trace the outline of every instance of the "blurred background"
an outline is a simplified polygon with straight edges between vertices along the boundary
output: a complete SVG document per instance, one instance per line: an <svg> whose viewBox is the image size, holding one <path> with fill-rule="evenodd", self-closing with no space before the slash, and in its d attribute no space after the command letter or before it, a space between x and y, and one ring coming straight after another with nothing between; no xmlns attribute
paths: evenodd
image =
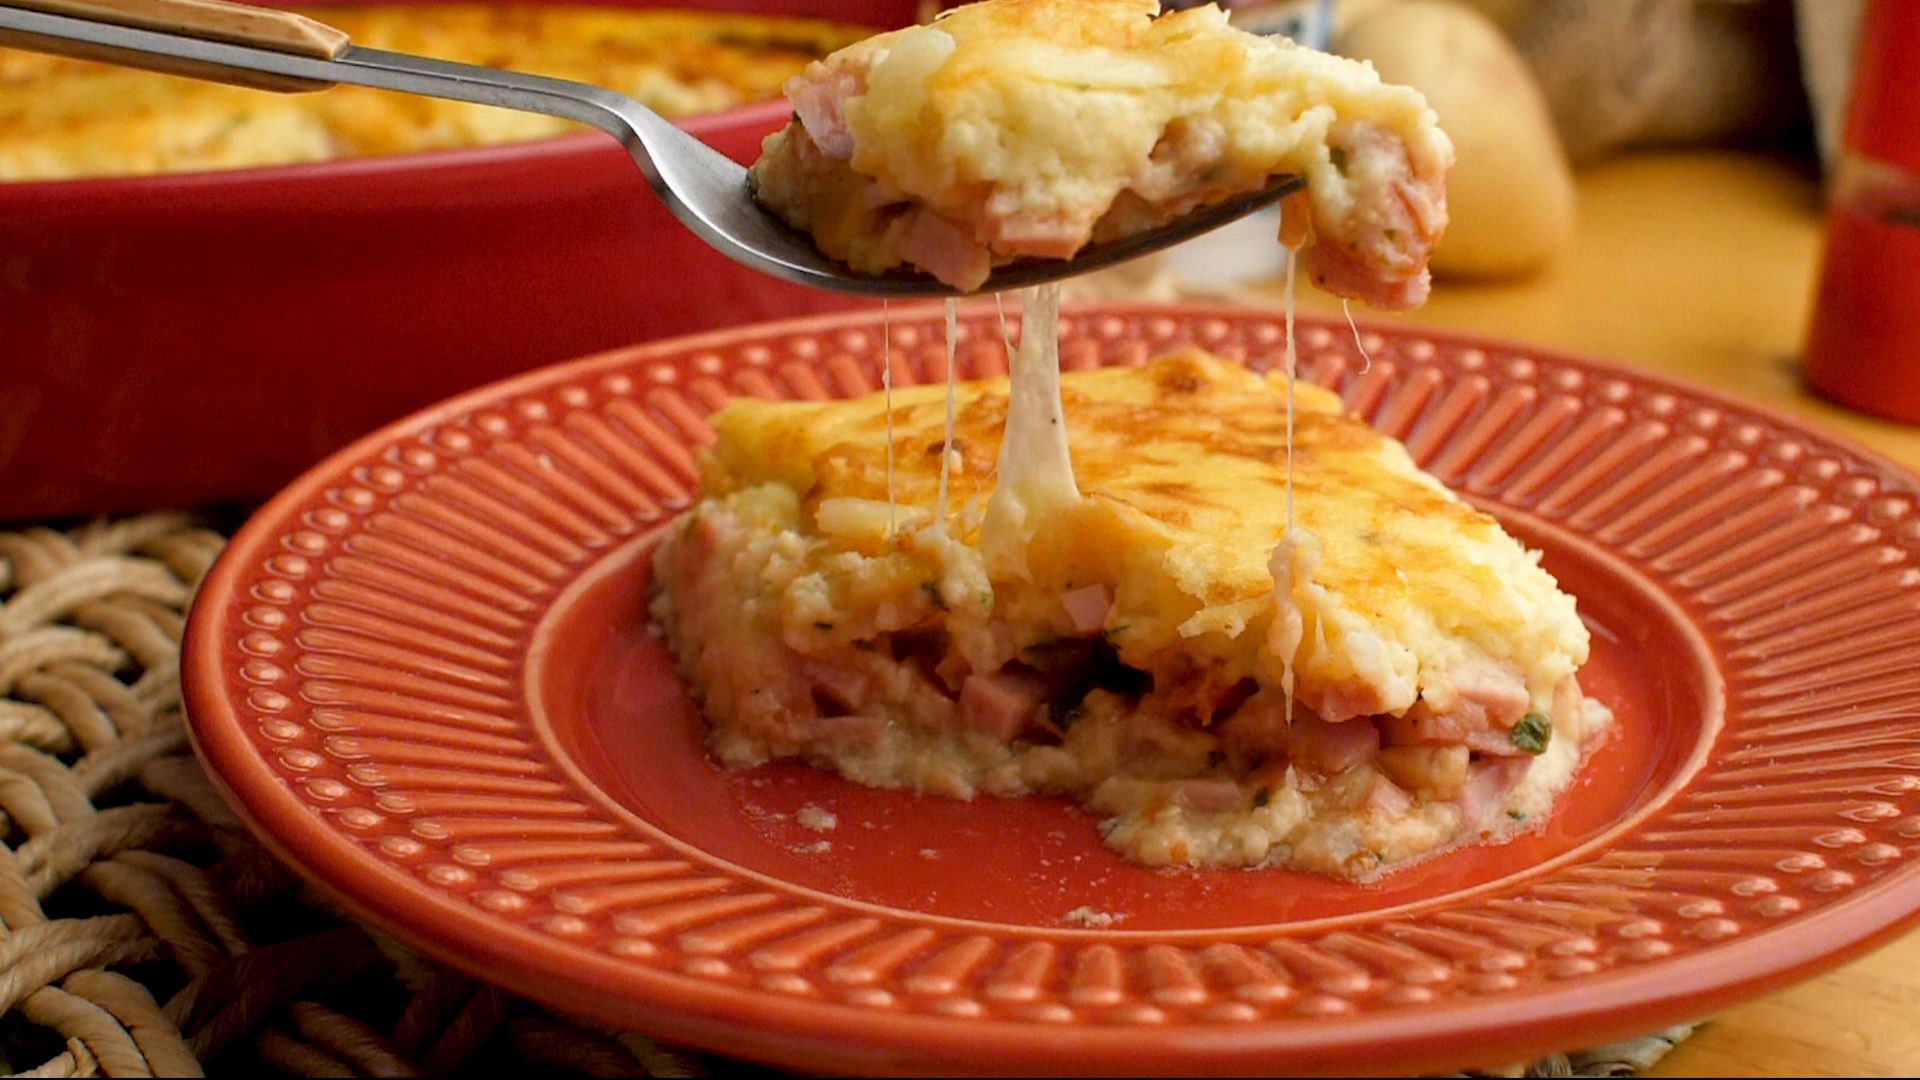
<svg viewBox="0 0 1920 1080"><path fill-rule="evenodd" d="M1515 280L1547 270L1564 254L1574 234L1578 200L1573 175L1638 149L1723 145L1767 149L1812 171L1834 157L1863 5L1860 0L1793 2L1789 0L1228 0L1237 22L1371 62L1388 81L1413 85L1425 94L1457 147L1458 164L1449 177L1450 224L1433 266L1443 281ZM1180 269L1192 276L1239 277L1237 267L1198 258Z"/></svg>
<svg viewBox="0 0 1920 1080"><path fill-rule="evenodd" d="M1716 281L1765 272L1751 263L1774 255L1797 268L1810 262L1804 243L1751 237L1735 267L1711 265L1713 243L1653 222L1717 225L1728 237L1765 226L1753 203L1779 204L1774 224L1787 226L1815 204L1837 158L1865 2L1859 0L1242 0L1229 4L1242 24L1286 30L1338 53L1372 62L1385 78L1421 89L1455 144L1459 162L1449 177L1449 227L1434 259L1437 304L1427 316L1444 324L1534 338L1568 329L1568 320L1613 324L1639 301L1677 292L1661 270L1676 246L1686 247L1685 273L1701 280L1672 299L1689 304ZM1209 239L1158 268L1193 286L1229 286L1273 278L1283 266L1279 254L1238 237ZM1629 327L1623 339L1600 350L1621 356L1633 352Z"/></svg>
<svg viewBox="0 0 1920 1080"><path fill-rule="evenodd" d="M1434 257L1434 298L1404 320L1579 351L1678 375L1810 416L1907 461L1920 454L1911 426L1920 416L1920 165L1920 4L1893 0L1246 0L1232 5L1240 22L1323 36L1330 51L1371 61L1386 79L1422 89L1456 146L1459 161L1449 178L1450 227ZM1274 304L1281 256L1245 232L1210 237L1156 266L1135 266L1093 287L1115 295L1208 295L1245 303ZM1339 314L1338 302L1306 290L1300 304L1305 311Z"/></svg>

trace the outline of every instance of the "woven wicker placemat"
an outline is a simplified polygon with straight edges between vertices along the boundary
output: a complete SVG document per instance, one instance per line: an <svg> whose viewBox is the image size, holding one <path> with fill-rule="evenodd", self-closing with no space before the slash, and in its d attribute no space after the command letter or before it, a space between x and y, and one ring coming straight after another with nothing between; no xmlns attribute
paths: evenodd
<svg viewBox="0 0 1920 1080"><path fill-rule="evenodd" d="M190 596L224 543L220 533L188 515L166 512L60 531L40 527L0 533L0 1050L0 1073L45 1077L158 1075L439 1076L537 1069L542 1075L687 1076L741 1069L740 1065L666 1047L644 1037L571 1022L428 962L404 947L343 918L256 845L210 786L186 744L178 685L178 645ZM1531 1064L1514 1076L1620 1076L1647 1067L1688 1033L1678 1030Z"/></svg>

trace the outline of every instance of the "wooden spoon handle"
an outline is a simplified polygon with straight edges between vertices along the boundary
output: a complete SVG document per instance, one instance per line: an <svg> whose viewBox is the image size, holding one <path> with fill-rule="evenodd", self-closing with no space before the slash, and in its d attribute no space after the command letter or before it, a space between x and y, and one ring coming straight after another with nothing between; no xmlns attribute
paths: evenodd
<svg viewBox="0 0 1920 1080"><path fill-rule="evenodd" d="M293 53L320 59L334 59L350 42L345 33L305 16L291 12L213 0L6 0L7 6L119 25Z"/></svg>
<svg viewBox="0 0 1920 1080"><path fill-rule="evenodd" d="M323 60L336 59L351 42L344 32L308 17L291 12L214 0L0 0L0 6L215 42L240 45ZM273 90L292 91L319 89L331 83L261 72L220 64L161 56L133 49L0 28L0 44Z"/></svg>

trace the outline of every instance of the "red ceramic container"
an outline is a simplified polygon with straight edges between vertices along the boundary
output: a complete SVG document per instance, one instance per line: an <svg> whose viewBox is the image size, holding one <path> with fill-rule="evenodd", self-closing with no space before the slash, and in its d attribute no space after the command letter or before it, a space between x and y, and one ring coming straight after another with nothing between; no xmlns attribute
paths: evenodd
<svg viewBox="0 0 1920 1080"><path fill-rule="evenodd" d="M0 520L250 499L266 495L320 457L373 427L453 393L534 366L639 340L848 305L848 301L773 281L713 253L669 216L615 142L595 132L519 144L210 173L0 185ZM914 17L914 0L610 0L615 3L811 16L873 26L903 25ZM688 120L685 128L737 159L749 162L789 110L775 101Z"/></svg>
<svg viewBox="0 0 1920 1080"><path fill-rule="evenodd" d="M1864 16L1842 156L1831 177L1823 260L1803 362L1804 375L1812 389L1846 406L1880 416L1920 425L1920 96L1913 88L1920 75L1920 6L1903 0L1875 0Z"/></svg>

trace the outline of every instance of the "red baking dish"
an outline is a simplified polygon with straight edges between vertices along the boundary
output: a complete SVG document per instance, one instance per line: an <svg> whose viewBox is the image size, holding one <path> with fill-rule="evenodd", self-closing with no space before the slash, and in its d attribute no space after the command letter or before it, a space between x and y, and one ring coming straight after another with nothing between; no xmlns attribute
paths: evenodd
<svg viewBox="0 0 1920 1080"><path fill-rule="evenodd" d="M251 499L269 493L331 450L378 425L462 389L563 358L690 331L849 306L850 301L776 282L713 253L669 216L616 143L594 132L525 143L223 172L0 185L0 520ZM629 4L810 16L884 28L912 21L915 0L628 0ZM684 121L686 129L744 163L789 113L784 101L772 101Z"/></svg>

